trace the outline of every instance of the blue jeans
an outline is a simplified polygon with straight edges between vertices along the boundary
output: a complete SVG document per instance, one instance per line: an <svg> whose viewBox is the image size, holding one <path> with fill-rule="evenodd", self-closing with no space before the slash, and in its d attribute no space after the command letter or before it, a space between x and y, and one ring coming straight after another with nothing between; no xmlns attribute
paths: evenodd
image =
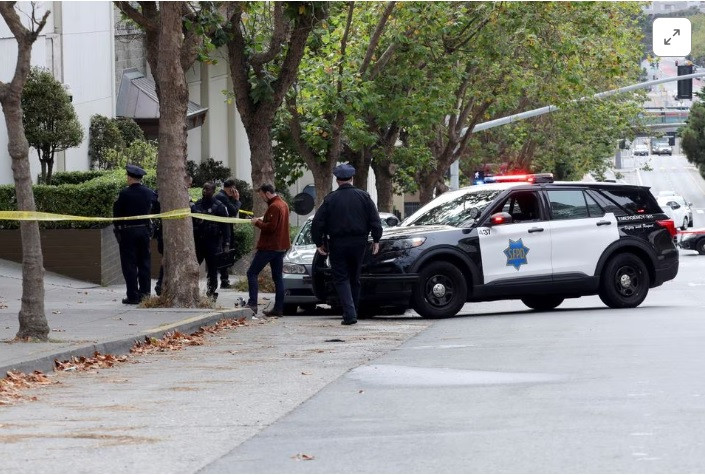
<svg viewBox="0 0 705 475"><path fill-rule="evenodd" d="M283 311L283 300L284 296L283 277L283 262L286 251L273 251L257 250L247 273L249 296L248 305L257 305L258 297L258 275L268 263L270 266L272 276L275 286L275 301L273 310L279 311Z"/></svg>

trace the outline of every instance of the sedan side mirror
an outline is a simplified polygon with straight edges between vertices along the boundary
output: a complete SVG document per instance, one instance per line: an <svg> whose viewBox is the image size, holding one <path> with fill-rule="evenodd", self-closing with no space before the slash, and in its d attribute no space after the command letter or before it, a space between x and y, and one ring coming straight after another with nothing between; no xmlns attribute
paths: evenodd
<svg viewBox="0 0 705 475"><path fill-rule="evenodd" d="M400 222L398 218L394 217L389 217L385 219L386 224L390 227L393 227L399 225Z"/></svg>
<svg viewBox="0 0 705 475"><path fill-rule="evenodd" d="M505 212L498 212L491 215L490 219L490 223L492 226L505 224L509 224L513 222L513 218L509 213Z"/></svg>

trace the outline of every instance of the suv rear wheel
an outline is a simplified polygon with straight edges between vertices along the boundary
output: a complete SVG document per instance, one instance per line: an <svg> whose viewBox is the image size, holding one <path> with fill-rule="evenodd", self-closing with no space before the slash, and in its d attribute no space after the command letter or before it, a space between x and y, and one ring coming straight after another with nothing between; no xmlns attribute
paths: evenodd
<svg viewBox="0 0 705 475"><path fill-rule="evenodd" d="M565 299L561 297L526 297L521 299L524 304L528 307L534 310L541 311L545 311L552 310L559 306Z"/></svg>
<svg viewBox="0 0 705 475"><path fill-rule="evenodd" d="M602 273L599 292L600 299L608 306L612 308L634 308L643 302L647 295L649 287L649 273L643 261L632 253L617 254L609 260Z"/></svg>
<svg viewBox="0 0 705 475"><path fill-rule="evenodd" d="M467 288L463 273L455 266L447 262L436 262L428 265L421 270L418 283L412 297L414 310L424 318L441 318L454 316L466 302Z"/></svg>

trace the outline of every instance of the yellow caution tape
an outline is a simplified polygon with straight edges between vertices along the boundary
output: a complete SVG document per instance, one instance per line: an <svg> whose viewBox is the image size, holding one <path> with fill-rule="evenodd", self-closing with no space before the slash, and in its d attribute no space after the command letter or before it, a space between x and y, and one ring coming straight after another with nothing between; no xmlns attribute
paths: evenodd
<svg viewBox="0 0 705 475"><path fill-rule="evenodd" d="M187 217L192 217L209 221L213 221L227 223L251 223L250 219L229 217L224 217L198 213L192 213L189 208L183 208L156 214L152 214L124 217L92 217L51 213L34 211L0 211L0 220L33 221L82 221L105 222L158 218L165 219L175 219ZM252 214L252 212L242 211L240 212Z"/></svg>

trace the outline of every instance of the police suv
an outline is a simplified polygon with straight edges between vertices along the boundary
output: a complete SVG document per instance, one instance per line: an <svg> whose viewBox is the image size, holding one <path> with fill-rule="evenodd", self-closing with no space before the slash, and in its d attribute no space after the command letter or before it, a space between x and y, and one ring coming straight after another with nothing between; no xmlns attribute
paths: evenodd
<svg viewBox="0 0 705 475"><path fill-rule="evenodd" d="M675 225L662 211L647 187L610 183L553 182L551 174L504 177L505 182L473 186L444 193L407 218L399 227L385 229L377 256L367 252L362 271L360 313L377 313L387 306L399 311L410 307L426 318L451 317L467 302L519 299L529 308L542 311L556 309L565 299L598 294L603 302L611 308L631 308L640 305L650 289L676 277L679 263L678 251L674 243ZM335 306L336 296L327 259L317 254L313 264L313 288L318 298Z"/></svg>

